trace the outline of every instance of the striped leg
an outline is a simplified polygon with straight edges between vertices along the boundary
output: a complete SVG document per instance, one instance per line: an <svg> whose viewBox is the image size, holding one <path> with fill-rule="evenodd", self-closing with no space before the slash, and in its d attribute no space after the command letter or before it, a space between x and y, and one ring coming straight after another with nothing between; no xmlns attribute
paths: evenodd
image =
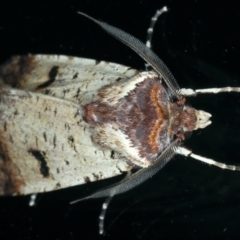
<svg viewBox="0 0 240 240"><path fill-rule="evenodd" d="M191 89L186 89L184 88L180 89L180 90L179 94L183 96L196 96L198 94L217 94L223 92L240 92L240 87L224 87L222 88L215 88L199 89L195 90Z"/></svg>
<svg viewBox="0 0 240 240"><path fill-rule="evenodd" d="M29 207L30 206L31 207L36 205L36 200L37 194L34 194L30 195Z"/></svg>
<svg viewBox="0 0 240 240"><path fill-rule="evenodd" d="M227 165L223 163L221 163L209 158L203 157L199 155L194 154L192 151L187 149L183 147L177 147L176 151L175 152L180 155L187 157L190 157L196 160L210 164L223 169L226 169L234 171L240 171L240 166L232 165Z"/></svg>
<svg viewBox="0 0 240 240"><path fill-rule="evenodd" d="M159 10L157 10L155 14L151 19L150 26L147 31L147 37L146 46L151 49L151 45L152 37L154 29L155 24L159 16L163 13L168 11L167 7L165 6Z"/></svg>
<svg viewBox="0 0 240 240"><path fill-rule="evenodd" d="M110 196L106 198L102 206L102 208L99 218L99 234L102 235L105 233L104 228L104 221L106 213L106 211L110 202L113 197L114 196Z"/></svg>
<svg viewBox="0 0 240 240"><path fill-rule="evenodd" d="M151 49L152 46L151 41L152 43L152 37L154 29L155 24L159 16L163 13L168 11L167 7L165 6L159 10L157 10L155 14L151 19L150 25L147 31L147 35L146 46ZM150 66L147 62L145 65L147 71L148 69L149 71Z"/></svg>
<svg viewBox="0 0 240 240"><path fill-rule="evenodd" d="M115 194L115 192L116 191L112 190L110 195L106 198L102 206L102 208L101 212L99 216L99 233L100 235L104 235L105 232L104 227L104 223L106 212L111 200ZM132 174L130 170L123 179L122 182L124 179L128 179L131 175Z"/></svg>

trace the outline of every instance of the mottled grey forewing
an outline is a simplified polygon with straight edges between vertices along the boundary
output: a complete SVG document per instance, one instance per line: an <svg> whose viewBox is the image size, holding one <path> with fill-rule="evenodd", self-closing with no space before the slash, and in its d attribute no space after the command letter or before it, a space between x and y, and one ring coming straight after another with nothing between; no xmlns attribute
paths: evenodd
<svg viewBox="0 0 240 240"><path fill-rule="evenodd" d="M27 194L48 191L115 176L131 169L131 165L122 157L116 153L113 155L111 149L103 149L92 142L91 128L82 118L81 105L89 102L100 88L107 85L135 75L138 71L116 64L109 64L105 62L97 62L93 60L73 58L62 56L37 55L26 57L16 57L0 68L1 83L0 90L0 195L15 194Z"/></svg>

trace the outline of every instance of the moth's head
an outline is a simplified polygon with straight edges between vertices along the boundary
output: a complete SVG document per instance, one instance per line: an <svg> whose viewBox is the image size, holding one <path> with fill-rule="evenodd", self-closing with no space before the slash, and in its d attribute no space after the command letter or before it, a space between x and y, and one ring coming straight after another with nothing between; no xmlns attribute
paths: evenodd
<svg viewBox="0 0 240 240"><path fill-rule="evenodd" d="M194 129L195 130L204 128L211 124L211 121L209 119L212 115L209 113L202 110L198 110L194 109L195 111L196 121L196 125Z"/></svg>
<svg viewBox="0 0 240 240"><path fill-rule="evenodd" d="M185 105L185 99L181 99L181 100L175 103L171 103L170 108L170 135L176 135L183 140L184 140L184 133L188 132L192 132L194 130L201 129L206 127L211 124L210 118L211 116L212 115L202 110L197 110L187 105Z"/></svg>

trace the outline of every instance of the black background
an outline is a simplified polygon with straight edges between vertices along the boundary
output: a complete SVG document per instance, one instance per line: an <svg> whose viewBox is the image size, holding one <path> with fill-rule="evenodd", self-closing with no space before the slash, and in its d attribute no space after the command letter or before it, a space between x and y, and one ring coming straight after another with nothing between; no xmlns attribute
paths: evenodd
<svg viewBox="0 0 240 240"><path fill-rule="evenodd" d="M75 1L69 0L62 3L50 1L15 2L7 1L0 4L0 63L5 62L11 55L32 53L61 54L111 61L144 70L144 61L132 51L105 33L97 26L85 18L76 14L78 10L126 31L144 41L151 17L155 11L165 5L171 9L161 17L156 25L153 40L153 49L172 71L181 87L198 88L230 86L240 86L239 58L240 54L240 16L238 1L226 1L188 0L184 1L174 0L170 1L124 0L83 0ZM240 173L220 169L194 160L176 156L169 164L154 177L134 190L114 198L109 207L105 223L107 231L105 239L240 239ZM69 207L69 202L87 195L112 182L108 180L63 190L38 195L37 207L28 207L29 196L0 198L0 239L98 239L98 219L103 199L85 201ZM211 113L213 123L205 129L194 132L185 145L196 153L229 164L240 164L240 130L239 126L240 116L240 94L204 95L188 99L193 106Z"/></svg>

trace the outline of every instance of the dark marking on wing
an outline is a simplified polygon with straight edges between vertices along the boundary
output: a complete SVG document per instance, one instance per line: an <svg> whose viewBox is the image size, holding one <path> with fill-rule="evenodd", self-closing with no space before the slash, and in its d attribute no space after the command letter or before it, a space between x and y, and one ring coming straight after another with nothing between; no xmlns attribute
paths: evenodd
<svg viewBox="0 0 240 240"><path fill-rule="evenodd" d="M66 165L68 166L69 165L69 161L65 160Z"/></svg>
<svg viewBox="0 0 240 240"><path fill-rule="evenodd" d="M93 174L95 181L101 180L100 179L99 175L98 175L94 173Z"/></svg>
<svg viewBox="0 0 240 240"><path fill-rule="evenodd" d="M68 142L70 146L71 147L72 147L75 152L78 153L78 150L77 152L76 147L74 141L75 141L73 137L74 136L69 136L68 138Z"/></svg>
<svg viewBox="0 0 240 240"><path fill-rule="evenodd" d="M35 136L36 147L37 146L38 148L38 137Z"/></svg>
<svg viewBox="0 0 240 240"><path fill-rule="evenodd" d="M68 123L65 123L64 126L66 130L70 130L70 127Z"/></svg>
<svg viewBox="0 0 240 240"><path fill-rule="evenodd" d="M24 180L22 179L21 172L12 161L11 158L11 152L9 152L8 147L0 138L0 195L17 195L21 194L21 188L26 185L25 184ZM0 137L1 139L1 135L0 133Z"/></svg>
<svg viewBox="0 0 240 240"><path fill-rule="evenodd" d="M56 138L56 134L54 134L53 142L54 148L55 150L56 146L56 143L57 139Z"/></svg>
<svg viewBox="0 0 240 240"><path fill-rule="evenodd" d="M79 110L76 110L78 111L74 114L74 118L78 117L80 114L79 115Z"/></svg>
<svg viewBox="0 0 240 240"><path fill-rule="evenodd" d="M116 79L116 82L121 82L119 81L123 80L125 79L120 77Z"/></svg>
<svg viewBox="0 0 240 240"><path fill-rule="evenodd" d="M99 63L102 61L96 60L95 60L95 65L101 64Z"/></svg>
<svg viewBox="0 0 240 240"><path fill-rule="evenodd" d="M69 136L68 139L69 143L72 144L74 143L74 140L73 136Z"/></svg>
<svg viewBox="0 0 240 240"><path fill-rule="evenodd" d="M9 135L10 141L13 145L14 142L11 134Z"/></svg>
<svg viewBox="0 0 240 240"><path fill-rule="evenodd" d="M91 182L89 177L84 177L85 184L86 183Z"/></svg>
<svg viewBox="0 0 240 240"><path fill-rule="evenodd" d="M57 77L59 67L57 66L53 66L50 71L48 75L49 79L50 80L48 80L44 83L38 86L37 89L45 88L49 86L56 80L56 75Z"/></svg>
<svg viewBox="0 0 240 240"><path fill-rule="evenodd" d="M4 131L7 131L7 124L8 123L4 122Z"/></svg>
<svg viewBox="0 0 240 240"><path fill-rule="evenodd" d="M115 153L112 149L110 157L113 159L115 158Z"/></svg>
<svg viewBox="0 0 240 240"><path fill-rule="evenodd" d="M78 77L78 72L76 72L73 77L72 79L74 80L75 79Z"/></svg>
<svg viewBox="0 0 240 240"><path fill-rule="evenodd" d="M75 96L73 96L77 99L78 98L81 91L81 90L82 89L78 88Z"/></svg>
<svg viewBox="0 0 240 240"><path fill-rule="evenodd" d="M70 90L69 89L65 89L64 91L63 89L63 94L65 98L66 93L70 92Z"/></svg>
<svg viewBox="0 0 240 240"><path fill-rule="evenodd" d="M43 136L46 143L47 141L47 136L45 131L43 134Z"/></svg>
<svg viewBox="0 0 240 240"><path fill-rule="evenodd" d="M117 168L122 175L124 172L125 171L123 171L117 166Z"/></svg>
<svg viewBox="0 0 240 240"><path fill-rule="evenodd" d="M36 67L37 63L35 60L35 57L30 55L31 56L15 56L13 57L8 61L4 64L0 66L0 77L3 81L4 83L9 85L15 88L21 88L25 85L27 80L26 77L27 75L31 74L32 70Z"/></svg>
<svg viewBox="0 0 240 240"><path fill-rule="evenodd" d="M44 94L47 95L51 95L51 91L52 92L50 89L46 89L45 91L44 89Z"/></svg>
<svg viewBox="0 0 240 240"><path fill-rule="evenodd" d="M45 157L46 153L38 150L31 149L27 151L31 154L32 154L35 159L39 162L40 166L40 172L44 178L49 177L49 166L48 168L47 163Z"/></svg>

